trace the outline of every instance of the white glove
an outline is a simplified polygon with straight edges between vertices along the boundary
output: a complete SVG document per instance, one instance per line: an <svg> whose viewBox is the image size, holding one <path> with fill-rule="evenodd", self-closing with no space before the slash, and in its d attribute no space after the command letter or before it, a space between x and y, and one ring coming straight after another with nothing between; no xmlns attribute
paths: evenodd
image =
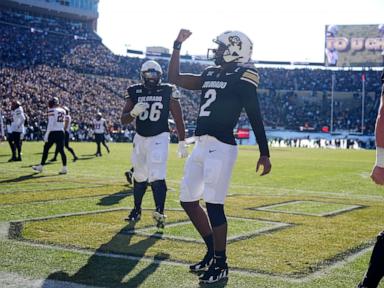
<svg viewBox="0 0 384 288"><path fill-rule="evenodd" d="M179 141L178 146L178 156L181 158L186 158L188 155L187 147L185 141Z"/></svg>
<svg viewBox="0 0 384 288"><path fill-rule="evenodd" d="M46 144L48 141L49 132L46 132L43 139Z"/></svg>
<svg viewBox="0 0 384 288"><path fill-rule="evenodd" d="M130 110L130 115L135 118L136 117L146 110L149 106L149 104L144 102L140 102L136 104L135 105L131 111Z"/></svg>

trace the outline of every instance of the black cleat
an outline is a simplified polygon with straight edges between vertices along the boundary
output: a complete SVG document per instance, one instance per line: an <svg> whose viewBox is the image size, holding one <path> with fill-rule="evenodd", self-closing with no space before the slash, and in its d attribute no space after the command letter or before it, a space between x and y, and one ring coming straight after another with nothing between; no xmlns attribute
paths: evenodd
<svg viewBox="0 0 384 288"><path fill-rule="evenodd" d="M126 170L125 174L127 181L131 186L133 182L133 174L131 170L127 171Z"/></svg>
<svg viewBox="0 0 384 288"><path fill-rule="evenodd" d="M137 209L135 208L133 209L132 209L128 217L123 220L131 222L136 222L140 220L141 218L141 209Z"/></svg>
<svg viewBox="0 0 384 288"><path fill-rule="evenodd" d="M76 155L73 160L73 162L75 162L79 159Z"/></svg>
<svg viewBox="0 0 384 288"><path fill-rule="evenodd" d="M10 162L17 161L17 158L15 157L13 157L9 159L8 162Z"/></svg>
<svg viewBox="0 0 384 288"><path fill-rule="evenodd" d="M215 261L209 268L209 269L202 274L199 278L199 279L201 283L207 283L209 284L217 282L223 279L227 279L228 277L228 266L226 262L223 266L216 265L218 264Z"/></svg>
<svg viewBox="0 0 384 288"><path fill-rule="evenodd" d="M207 252L203 259L199 262L195 264L189 266L190 270L190 271L195 272L203 271L209 268L211 264L212 264L214 259L213 254Z"/></svg>

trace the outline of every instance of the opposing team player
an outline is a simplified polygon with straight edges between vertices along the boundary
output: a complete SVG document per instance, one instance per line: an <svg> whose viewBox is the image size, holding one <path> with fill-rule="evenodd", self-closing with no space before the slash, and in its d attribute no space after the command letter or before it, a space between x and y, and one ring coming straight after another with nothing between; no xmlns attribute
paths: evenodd
<svg viewBox="0 0 384 288"><path fill-rule="evenodd" d="M168 154L169 134L168 118L170 111L175 121L179 142L178 151L180 157L187 157L187 152L184 140L185 138L185 129L181 107L179 101L179 94L174 85L161 83L162 71L161 67L156 61L145 61L141 68L141 74L142 84L134 85L128 88L128 97L121 118L122 124L127 124L136 119L136 133L133 142L132 163L133 167L134 191L134 208L130 213L126 220L131 221L136 221L140 219L141 215L141 208L142 200L148 184L151 186L155 203L156 209L153 215L155 221L158 228L163 228L165 219L164 210L167 188L165 179Z"/></svg>
<svg viewBox="0 0 384 288"><path fill-rule="evenodd" d="M45 164L48 157L48 153L53 144L57 144L56 145L61 156L63 165L61 170L60 170L59 174L67 174L67 159L64 150L65 135L64 133L65 121L66 123L65 116L66 112L63 108L59 106L59 99L56 97L54 97L49 100L48 105L48 121L47 130L44 137L44 143L45 141L41 162L40 164L32 167L33 170L37 172L42 172Z"/></svg>
<svg viewBox="0 0 384 288"><path fill-rule="evenodd" d="M105 120L100 112L98 112L96 116L96 118L93 122L95 141L97 145L97 150L95 155L98 157L102 156L100 143L101 144L103 144L109 154L110 150L105 140L105 134L108 130L108 128Z"/></svg>
<svg viewBox="0 0 384 288"><path fill-rule="evenodd" d="M21 155L22 145L22 136L24 132L24 124L26 117L25 117L23 109L20 102L18 101L13 101L11 104L12 123L11 124L11 139L10 144L12 153L12 157L8 160L11 161L22 161Z"/></svg>
<svg viewBox="0 0 384 288"><path fill-rule="evenodd" d="M73 149L69 145L70 136L71 126L71 117L69 113L69 109L67 106L63 106L63 110L64 109L66 113L65 117L64 133L65 131L65 148L72 154L74 162L78 160L78 158L75 153ZM55 151L54 157L49 161L57 161L57 155L59 154L59 150L57 145Z"/></svg>
<svg viewBox="0 0 384 288"><path fill-rule="evenodd" d="M256 171L263 165L262 175L268 174L271 169L268 146L258 101L257 90L259 83L259 76L253 65L249 64L252 52L252 43L246 35L237 31L229 31L221 34L213 41L218 45L216 49L208 49L208 57L213 60L216 66L206 68L201 75L185 74L180 74L179 67L179 60L181 45L192 33L188 30L181 29L174 45L168 73L170 82L187 89L194 90L201 90L201 99L195 134L197 139L194 149L185 166L180 195L181 205L204 240L208 250L202 261L189 267L193 271L199 271L207 269L200 277L200 281L204 283L212 283L228 277L228 268L226 258L227 220L224 211L224 203L228 190L229 183L233 168L238 152L233 132L242 109L246 111L256 137L260 152L260 157L256 165ZM198 202L202 197L205 201L208 216Z"/></svg>
<svg viewBox="0 0 384 288"><path fill-rule="evenodd" d="M376 147L376 162L371 173L371 177L374 182L379 185L384 185L384 70L381 76L382 87L381 96L381 101L377 117L376 125L375 129ZM384 276L384 230L377 237L377 239L373 249L369 264L368 269L364 276L363 280L359 283L358 288L374 288L378 287L380 281Z"/></svg>

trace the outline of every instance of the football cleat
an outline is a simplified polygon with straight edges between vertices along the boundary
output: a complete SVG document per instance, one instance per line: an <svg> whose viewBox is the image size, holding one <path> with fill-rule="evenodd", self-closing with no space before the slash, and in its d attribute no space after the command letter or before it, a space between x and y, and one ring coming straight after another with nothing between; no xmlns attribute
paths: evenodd
<svg viewBox="0 0 384 288"><path fill-rule="evenodd" d="M39 172L39 173L43 171L43 165L39 164L40 165L32 166L32 168L35 172Z"/></svg>
<svg viewBox="0 0 384 288"><path fill-rule="evenodd" d="M223 267L216 264L215 261L208 269L208 270L203 273L199 278L200 282L203 283L207 283L209 284L217 282L223 279L229 278L228 277L228 266L226 262Z"/></svg>
<svg viewBox="0 0 384 288"><path fill-rule="evenodd" d="M141 209L137 209L136 208L132 209L128 217L124 219L125 221L136 222L140 220L141 218Z"/></svg>
<svg viewBox="0 0 384 288"><path fill-rule="evenodd" d="M61 170L60 169L59 174L67 174L68 170L66 166L63 166Z"/></svg>
<svg viewBox="0 0 384 288"><path fill-rule="evenodd" d="M213 262L214 258L212 253L209 253L207 252L203 259L199 262L195 264L189 266L190 270L190 271L195 272L203 271L207 269Z"/></svg>
<svg viewBox="0 0 384 288"><path fill-rule="evenodd" d="M73 158L73 162L76 162L79 158L76 156Z"/></svg>
<svg viewBox="0 0 384 288"><path fill-rule="evenodd" d="M125 174L127 181L131 186L133 182L133 180L132 182L133 176L133 174L131 170L127 171L126 170Z"/></svg>
<svg viewBox="0 0 384 288"><path fill-rule="evenodd" d="M165 225L165 221L166 215L160 213L156 211L153 214L153 218L155 222L157 228L162 229L164 229Z"/></svg>

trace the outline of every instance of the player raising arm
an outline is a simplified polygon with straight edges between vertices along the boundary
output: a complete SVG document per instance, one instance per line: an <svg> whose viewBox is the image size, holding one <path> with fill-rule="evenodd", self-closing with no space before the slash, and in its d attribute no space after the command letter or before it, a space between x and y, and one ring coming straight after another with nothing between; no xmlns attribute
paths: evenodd
<svg viewBox="0 0 384 288"><path fill-rule="evenodd" d="M258 101L257 90L259 83L259 76L254 66L250 63L253 45L249 38L240 31L227 31L218 36L214 41L217 45L217 49L208 49L208 57L217 65L206 68L201 75L181 74L179 70L179 60L181 45L191 34L190 30L181 29L174 44L168 72L170 82L187 89L194 90L201 90L200 107L195 134L197 140L194 149L185 166L180 195L181 205L186 212L207 246L207 252L203 260L196 264L190 266L190 271L201 271L209 268L200 276L200 281L204 283L213 283L228 277L228 269L226 258L227 220L224 211L224 202L227 194L232 171L238 152L233 132L242 109L246 111L256 137L260 152L260 157L256 165L256 171L263 165L262 175L268 174L271 169L268 146ZM208 216L198 202L202 197L205 201Z"/></svg>

